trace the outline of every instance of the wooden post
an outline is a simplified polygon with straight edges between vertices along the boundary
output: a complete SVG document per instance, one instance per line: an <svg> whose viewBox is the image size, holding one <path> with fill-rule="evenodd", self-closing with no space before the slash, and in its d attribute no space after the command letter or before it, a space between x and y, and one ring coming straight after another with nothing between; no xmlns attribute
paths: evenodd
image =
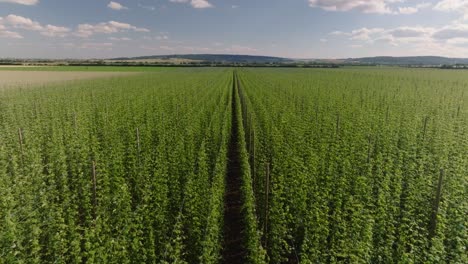
<svg viewBox="0 0 468 264"><path fill-rule="evenodd" d="M265 189L265 217L264 224L265 244L265 248L267 248L267 244L268 238L267 240L268 226L268 219L269 199L269 192L270 186L269 188L270 174L270 165L267 161L266 166L266 170Z"/></svg>
<svg viewBox="0 0 468 264"><path fill-rule="evenodd" d="M92 161L92 172L93 190L93 205L94 207L93 212L93 216L95 220L96 218L96 212L97 202L97 198L96 191L97 193L96 180L96 165L95 161Z"/></svg>
<svg viewBox="0 0 468 264"><path fill-rule="evenodd" d="M249 119L249 152L251 152L252 148L252 118L250 114Z"/></svg>
<svg viewBox="0 0 468 264"><path fill-rule="evenodd" d="M425 117L424 121L423 134L423 141L425 138L427 126L428 121L429 117Z"/></svg>
<svg viewBox="0 0 468 264"><path fill-rule="evenodd" d="M371 148L371 137L369 134L368 143L368 149L367 162L369 165L370 160Z"/></svg>
<svg viewBox="0 0 468 264"><path fill-rule="evenodd" d="M336 123L336 134L337 138L339 137L340 125L340 116L338 113Z"/></svg>
<svg viewBox="0 0 468 264"><path fill-rule="evenodd" d="M23 142L23 137L21 128L19 128L18 131L18 136L20 148L21 160L21 164L24 171L24 159Z"/></svg>
<svg viewBox="0 0 468 264"><path fill-rule="evenodd" d="M253 189L255 195L255 186L256 181L255 168L255 134L252 138L252 169L251 168L253 179Z"/></svg>
<svg viewBox="0 0 468 264"><path fill-rule="evenodd" d="M140 140L139 129L137 126L136 130L137 144L137 148L139 154L141 150L140 147Z"/></svg>
<svg viewBox="0 0 468 264"><path fill-rule="evenodd" d="M440 171L437 189L436 196L433 205L431 218L430 222L429 237L431 240L435 235L437 224L437 218L442 191L442 187L443 179L445 175L445 173L444 169L440 169Z"/></svg>
<svg viewBox="0 0 468 264"><path fill-rule="evenodd" d="M387 104L386 115L386 122L388 122L389 116L389 107Z"/></svg>
<svg viewBox="0 0 468 264"><path fill-rule="evenodd" d="M23 157L23 137L21 128L18 129L18 134L20 149L21 154Z"/></svg>

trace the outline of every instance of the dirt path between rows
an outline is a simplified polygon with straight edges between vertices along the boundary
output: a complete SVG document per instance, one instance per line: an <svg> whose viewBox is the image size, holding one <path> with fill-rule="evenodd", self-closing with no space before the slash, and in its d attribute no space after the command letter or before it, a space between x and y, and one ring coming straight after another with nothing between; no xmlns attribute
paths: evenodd
<svg viewBox="0 0 468 264"><path fill-rule="evenodd" d="M230 264L245 263L246 253L244 246L245 239L243 238L244 232L244 225L242 215L242 206L241 187L242 181L241 176L240 155L238 147L238 134L237 107L235 100L235 96L237 92L235 84L237 80L235 73L233 76L232 98L232 130L229 143L228 156L228 169L226 183L225 205L224 220L224 233L223 258L223 263Z"/></svg>

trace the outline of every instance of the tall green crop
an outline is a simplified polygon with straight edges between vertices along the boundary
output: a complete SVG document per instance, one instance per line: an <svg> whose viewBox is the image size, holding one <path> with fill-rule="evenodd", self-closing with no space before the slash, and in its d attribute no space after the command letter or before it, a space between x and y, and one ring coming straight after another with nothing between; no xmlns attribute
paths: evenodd
<svg viewBox="0 0 468 264"><path fill-rule="evenodd" d="M0 96L0 196L0 263L74 263L78 262L97 263L159 263L164 261L197 262L202 258L209 258L213 264L220 259L220 242L222 238L222 199L224 195L224 175L226 164L226 141L229 135L230 121L230 93L231 71L223 69L216 70L193 69L156 72L124 77L66 83L35 87L17 87L2 90ZM204 204L211 199L210 206Z"/></svg>
<svg viewBox="0 0 468 264"><path fill-rule="evenodd" d="M467 138L467 79L462 73L431 70L402 70L386 69L378 70L246 69L238 72L243 92L242 100L250 158L257 212L263 234L262 241L271 263L299 262L304 263L462 263L467 261L465 252L467 235L466 218L460 216L468 214L466 195L468 143Z"/></svg>

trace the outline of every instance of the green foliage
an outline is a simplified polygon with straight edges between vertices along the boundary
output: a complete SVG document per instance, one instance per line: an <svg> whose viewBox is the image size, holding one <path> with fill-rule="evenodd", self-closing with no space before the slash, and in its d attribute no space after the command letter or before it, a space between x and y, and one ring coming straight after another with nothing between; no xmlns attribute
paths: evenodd
<svg viewBox="0 0 468 264"><path fill-rule="evenodd" d="M0 263L221 263L222 259L224 205L228 151L233 119L238 123L237 139L240 158L243 235L247 263L467 263L468 219L467 181L468 169L468 78L460 72L419 69L376 68L356 69L247 69L235 70L218 68L163 69L153 70L132 76L30 87L3 88L0 92Z"/></svg>
<svg viewBox="0 0 468 264"><path fill-rule="evenodd" d="M246 140L253 137L247 144L250 160L259 226L263 232L261 240L271 263L466 263L467 219L468 209L466 195L468 158L467 77L460 73L432 70L366 69L317 70L301 69L239 69L242 106ZM445 171L440 202L437 206L435 231L431 225L437 193L438 176L441 169Z"/></svg>
<svg viewBox="0 0 468 264"><path fill-rule="evenodd" d="M266 263L266 253L261 244L261 234L258 225L257 214L255 206L255 200L252 185L252 180L249 162L248 153L246 149L245 134L242 119L242 108L241 101L239 97L239 88L236 82L235 87L235 98L234 103L237 104L237 110L236 117L239 125L238 128L238 146L240 154L241 174L242 185L241 188L243 208L243 212L245 219L246 247L248 251L247 258L248 263L257 264Z"/></svg>
<svg viewBox="0 0 468 264"><path fill-rule="evenodd" d="M192 263L203 258L214 264L220 259L223 217L224 178L226 163L226 147L230 129L230 95L231 71L224 69L173 69L134 76L101 80L94 80L27 88L8 88L0 91L0 222L0 263L159 263L163 262Z"/></svg>

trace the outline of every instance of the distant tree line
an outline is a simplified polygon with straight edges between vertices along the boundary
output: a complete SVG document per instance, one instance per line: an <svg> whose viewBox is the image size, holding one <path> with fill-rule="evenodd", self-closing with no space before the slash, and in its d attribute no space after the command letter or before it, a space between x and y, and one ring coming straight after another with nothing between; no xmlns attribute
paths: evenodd
<svg viewBox="0 0 468 264"><path fill-rule="evenodd" d="M460 64L458 64L450 65L445 64L441 66L440 69L468 69L468 65Z"/></svg>

